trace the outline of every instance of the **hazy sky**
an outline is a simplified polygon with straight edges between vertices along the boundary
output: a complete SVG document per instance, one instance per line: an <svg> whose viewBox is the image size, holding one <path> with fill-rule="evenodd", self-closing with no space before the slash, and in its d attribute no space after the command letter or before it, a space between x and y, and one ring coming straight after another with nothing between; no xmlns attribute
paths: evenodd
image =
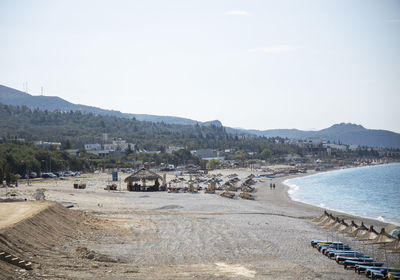
<svg viewBox="0 0 400 280"><path fill-rule="evenodd" d="M218 119L226 126L262 129L278 128L321 129L340 122L351 122L363 125L368 128L387 129L400 132L400 1L381 0L283 1L187 1L114 1L58 1L28 1L0 0L0 84L23 90L23 82L28 82L28 93L38 96L43 85L45 95L56 95L72 102L125 112L180 116L203 121Z"/></svg>

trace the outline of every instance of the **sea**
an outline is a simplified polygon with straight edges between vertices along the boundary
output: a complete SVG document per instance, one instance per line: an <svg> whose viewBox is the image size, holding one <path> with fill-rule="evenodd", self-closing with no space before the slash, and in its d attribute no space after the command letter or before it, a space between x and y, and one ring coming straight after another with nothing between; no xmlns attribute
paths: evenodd
<svg viewBox="0 0 400 280"><path fill-rule="evenodd" d="M320 173L308 176L289 179L283 182L290 187L288 193L292 200L298 201L328 209L342 212L358 216L395 224L400 226L400 163L389 164L352 168Z"/></svg>

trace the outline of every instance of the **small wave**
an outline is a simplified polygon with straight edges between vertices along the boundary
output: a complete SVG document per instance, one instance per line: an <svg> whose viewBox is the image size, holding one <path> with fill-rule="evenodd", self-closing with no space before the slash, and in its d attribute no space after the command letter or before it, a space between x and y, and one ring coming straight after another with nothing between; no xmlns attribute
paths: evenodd
<svg viewBox="0 0 400 280"><path fill-rule="evenodd" d="M319 206L319 207L324 208L326 208L326 205L324 203L320 203Z"/></svg>
<svg viewBox="0 0 400 280"><path fill-rule="evenodd" d="M386 222L386 221L382 216L378 216L377 219L378 220L382 222Z"/></svg>
<svg viewBox="0 0 400 280"><path fill-rule="evenodd" d="M287 185L289 187L288 192L289 196L292 197L292 195L300 190L300 187L296 185L291 183L287 180L286 179L283 183Z"/></svg>

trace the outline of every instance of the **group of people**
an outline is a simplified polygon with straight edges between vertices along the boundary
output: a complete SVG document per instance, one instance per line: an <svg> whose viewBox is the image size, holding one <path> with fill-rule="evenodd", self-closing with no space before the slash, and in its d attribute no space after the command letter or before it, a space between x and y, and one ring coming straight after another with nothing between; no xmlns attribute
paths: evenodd
<svg viewBox="0 0 400 280"><path fill-rule="evenodd" d="M270 183L270 187L271 191L273 189L275 189L275 183Z"/></svg>

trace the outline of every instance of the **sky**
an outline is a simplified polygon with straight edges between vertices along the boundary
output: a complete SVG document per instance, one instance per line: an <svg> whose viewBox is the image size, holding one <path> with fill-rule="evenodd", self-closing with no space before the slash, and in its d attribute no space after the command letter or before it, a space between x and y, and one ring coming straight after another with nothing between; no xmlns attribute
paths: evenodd
<svg viewBox="0 0 400 280"><path fill-rule="evenodd" d="M42 86L44 95L58 96L71 102L124 112L185 117L200 121L219 120L226 126L261 130L279 128L322 129L341 122L360 124L367 128L400 131L400 0L307 0L251 1L197 0L166 1L42 0L32 1L0 0L0 84L22 90L34 95L40 95Z"/></svg>

